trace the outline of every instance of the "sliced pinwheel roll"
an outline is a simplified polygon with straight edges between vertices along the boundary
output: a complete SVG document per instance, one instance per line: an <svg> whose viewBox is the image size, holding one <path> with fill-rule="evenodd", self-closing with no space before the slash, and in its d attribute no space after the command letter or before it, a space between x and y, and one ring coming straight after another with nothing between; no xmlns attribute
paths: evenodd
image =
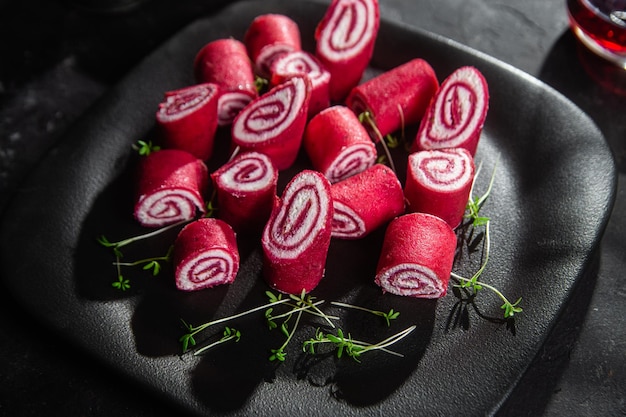
<svg viewBox="0 0 626 417"><path fill-rule="evenodd" d="M199 159L185 151L170 149L164 149L150 154L141 158L138 168L138 177L134 213L135 218L142 226L151 227L159 227L195 218L198 213L205 213L204 198L208 184L208 170L205 164Z"/></svg>
<svg viewBox="0 0 626 417"><path fill-rule="evenodd" d="M409 155L404 193L408 204L408 211L429 213L438 216L448 223L452 228L456 228L462 221L466 208L474 177L475 165L471 154L465 148L451 148L436 150L415 152Z"/></svg>
<svg viewBox="0 0 626 417"><path fill-rule="evenodd" d="M303 290L308 293L316 287L324 275L326 260L331 238L331 225L333 214L332 202L330 194L330 182L318 171L304 170L294 176L287 185L280 200L278 200L270 218L263 231L262 242L264 257L263 275L269 286L283 293L300 294Z"/></svg>
<svg viewBox="0 0 626 417"><path fill-rule="evenodd" d="M277 171L270 159L265 155L254 151L240 154L211 174L217 199L218 217L230 224L236 232L247 232L261 230L269 218L275 201L278 175Z"/></svg>
<svg viewBox="0 0 626 417"><path fill-rule="evenodd" d="M311 119L305 129L303 145L315 169L321 172L333 183L343 180L370 167L375 163L377 155L375 146L366 130L353 112L345 106L336 105L328 108L319 113Z"/></svg>
<svg viewBox="0 0 626 417"><path fill-rule="evenodd" d="M381 74L353 88L346 100L346 104L358 115L364 112L369 112L382 136L395 132L406 126L419 123L439 85L435 72L428 62L422 59L416 58Z"/></svg>
<svg viewBox="0 0 626 417"><path fill-rule="evenodd" d="M331 73L330 90L330 101L339 102L344 100L352 88L359 83L372 56L380 24L379 4L377 0L333 0L329 6L323 18L319 23L315 30L316 49L315 54L327 70Z"/></svg>
<svg viewBox="0 0 626 417"><path fill-rule="evenodd" d="M217 129L218 107L219 90L217 84L209 83L204 83L166 92L164 101L160 103L156 116L157 124L161 131L164 147L183 150L188 152L205 162L212 156L215 133Z"/></svg>
<svg viewBox="0 0 626 417"><path fill-rule="evenodd" d="M422 298L440 298L446 294L452 268L457 241L456 235L449 225L438 217L429 214L419 213L410 213L398 217L390 222L386 231L380 257L378 262L375 283L380 286L385 293Z"/></svg>
<svg viewBox="0 0 626 417"><path fill-rule="evenodd" d="M489 107L489 95L487 82L481 72L473 67L466 66L459 68L443 81L439 90L433 99L421 123L415 140L412 146L412 151L458 147L466 148L473 156L475 154Z"/></svg>
<svg viewBox="0 0 626 417"><path fill-rule="evenodd" d="M231 124L234 118L242 108L258 95L255 83L254 71L244 43L232 38L226 38L209 42L196 55L194 63L194 70L196 81L200 83L214 83L218 85L220 90L218 102L218 125L223 126Z"/></svg>
<svg viewBox="0 0 626 417"><path fill-rule="evenodd" d="M239 268L240 260L235 234L231 227L225 222L214 218L201 218L185 226L178 235L174 243L172 257L175 270L175 282L178 289L184 291L194 291L219 285L232 283L236 277Z"/></svg>
<svg viewBox="0 0 626 417"><path fill-rule="evenodd" d="M255 70L260 76L269 78L271 66L273 61L284 53L301 50L301 41L299 28L296 22L287 16L273 13L258 16L252 21L245 34L244 39L244 43L247 48L248 54L255 66Z"/></svg>
<svg viewBox="0 0 626 417"><path fill-rule="evenodd" d="M294 76L287 81L273 88L269 91L251 102L238 114L233 123L231 129L232 143L242 151L255 151L264 153L270 157L278 170L283 170L291 166L296 159L301 143L306 123L309 99L309 80L304 76Z"/></svg>
<svg viewBox="0 0 626 417"><path fill-rule="evenodd" d="M332 184L331 189L334 210L332 226L332 237L344 239L357 239L365 236L405 212L405 204L403 191L399 180L391 168L381 164L377 164L361 172L342 181Z"/></svg>

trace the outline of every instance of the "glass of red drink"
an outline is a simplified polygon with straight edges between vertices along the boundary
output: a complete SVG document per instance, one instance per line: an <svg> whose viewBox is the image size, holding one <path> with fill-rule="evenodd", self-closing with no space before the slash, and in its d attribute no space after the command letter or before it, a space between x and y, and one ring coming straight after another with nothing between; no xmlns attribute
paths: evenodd
<svg viewBox="0 0 626 417"><path fill-rule="evenodd" d="M566 0L570 23L573 31L581 42L589 49L598 55L618 65L626 70L626 0Z"/></svg>

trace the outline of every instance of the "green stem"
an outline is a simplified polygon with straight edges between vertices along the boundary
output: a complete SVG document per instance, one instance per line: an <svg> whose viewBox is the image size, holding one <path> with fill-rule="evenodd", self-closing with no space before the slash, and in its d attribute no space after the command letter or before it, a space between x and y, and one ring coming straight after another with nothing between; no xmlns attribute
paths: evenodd
<svg viewBox="0 0 626 417"><path fill-rule="evenodd" d="M142 235L136 236L129 238L116 242L105 243L100 239L100 243L107 247L112 247L118 249L122 247L140 240L151 238L164 232L184 224L190 222L190 220L185 220L169 225L148 233Z"/></svg>
<svg viewBox="0 0 626 417"><path fill-rule="evenodd" d="M330 316L322 312L317 307L325 302L323 299L314 303L307 304L303 306L299 306L292 304L286 304L293 309L285 313L279 314L281 315L272 316L272 319L278 319L289 316L296 312L300 311L320 317L324 318L333 328L335 327L331 320L339 320L340 318L336 316ZM311 309L315 309L312 312Z"/></svg>
<svg viewBox="0 0 626 417"><path fill-rule="evenodd" d="M397 333L382 341L378 343L372 345L368 345L364 346L363 352L370 350L384 350L388 352L388 353L392 353L398 356L403 356L403 355L387 350L386 347L390 346L396 343L405 337L413 331L416 327L416 325L413 325L402 331ZM353 341L356 343L361 343L363 342Z"/></svg>
<svg viewBox="0 0 626 417"><path fill-rule="evenodd" d="M287 338L283 344L278 350L283 351L289 343L296 331L299 325L300 320L303 312L303 310L299 310L294 325Z"/></svg>
<svg viewBox="0 0 626 417"><path fill-rule="evenodd" d="M190 331L189 336L193 336L213 325L218 324L239 318L260 310L290 301L287 299L282 300L274 301L237 314L219 319L206 323L196 327L190 326L189 325L188 330Z"/></svg>
<svg viewBox="0 0 626 417"><path fill-rule="evenodd" d="M139 260L132 262L120 262L118 261L114 262L114 265L121 266L127 266L129 267L136 266L154 261L169 261L170 257L167 255L165 256L155 257L151 258L147 258Z"/></svg>
<svg viewBox="0 0 626 417"><path fill-rule="evenodd" d="M389 161L390 167L395 174L396 170L395 165L390 152L381 133L371 115L369 111L366 111L360 115L362 115L362 120L366 122L374 132L384 151Z"/></svg>

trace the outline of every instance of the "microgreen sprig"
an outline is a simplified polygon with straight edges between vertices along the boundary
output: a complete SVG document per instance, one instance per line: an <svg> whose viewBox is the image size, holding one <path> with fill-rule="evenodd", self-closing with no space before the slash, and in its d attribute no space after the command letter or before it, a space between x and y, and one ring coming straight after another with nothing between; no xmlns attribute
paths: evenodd
<svg viewBox="0 0 626 417"><path fill-rule="evenodd" d="M344 353L359 363L362 354L370 351L379 350L396 356L403 357L403 355L386 348L398 342L412 332L417 327L413 325L404 330L389 337L380 342L373 344L356 340L352 338L350 334L346 336L341 329L337 329L336 334L322 332L320 329L317 329L315 337L304 342L303 347L303 351L314 355L318 346L324 344L332 344L337 350L337 357L341 358Z"/></svg>
<svg viewBox="0 0 626 417"><path fill-rule="evenodd" d="M288 323L292 316L290 313L280 327L281 332L286 336L286 339L280 347L276 349L271 349L271 354L268 361L277 361L284 362L287 354L285 350L292 338L299 325L303 312L300 308L297 312L296 320L294 324L290 331L288 327Z"/></svg>
<svg viewBox="0 0 626 417"><path fill-rule="evenodd" d="M165 256L154 257L142 259L132 262L120 262L118 261L114 262L115 265L120 266L132 267L135 266L143 265L142 270L152 270L153 277L159 274L162 266L160 262L169 262L171 259L171 255L173 250L173 246L171 246Z"/></svg>
<svg viewBox="0 0 626 417"><path fill-rule="evenodd" d="M224 330L221 338L220 339L201 348L194 351L194 356L200 355L213 348L217 346L225 343L229 341L234 340L234 342L239 342L241 335L240 331L234 328L226 326Z"/></svg>
<svg viewBox="0 0 626 417"><path fill-rule="evenodd" d="M98 238L98 242L103 246L108 248L112 248L114 252L118 253L121 258L121 253L119 249L130 244L153 237L189 222L189 220L185 220L166 226L165 226L145 234L135 236L118 241L114 242L109 241L106 236L102 235Z"/></svg>
<svg viewBox="0 0 626 417"><path fill-rule="evenodd" d="M323 318L333 329L335 326L332 319L338 319L338 317L327 315L317 307L325 302L323 300L315 301L315 297L309 295L303 290L299 296L290 294L288 300L295 302L286 303L285 306L290 307L290 310L281 314L273 315L273 308L266 309L265 316L270 330L279 328L286 338L283 344L278 349L271 349L270 361L278 361L283 362L286 358L286 354L285 350L292 338L299 325L303 313L308 313ZM276 296L272 293L268 291L266 293L271 301L275 301L280 299L281 295ZM289 322L295 313L297 314L294 325L289 329ZM279 319L284 319L280 326L275 322Z"/></svg>
<svg viewBox="0 0 626 417"><path fill-rule="evenodd" d="M151 142L153 141L148 141L138 140L137 143L132 145L133 149L137 151L139 155L143 156L147 156L154 152L159 151L161 146L155 145Z"/></svg>
<svg viewBox="0 0 626 417"><path fill-rule="evenodd" d="M331 304L336 306L364 311L382 317L385 321L389 328L391 320L397 319L401 313L393 310L395 309L390 309L389 312L384 312L350 304L339 302L332 301Z"/></svg>
<svg viewBox="0 0 626 417"><path fill-rule="evenodd" d="M252 313L272 307L286 302L290 300L285 298L286 299L278 299L257 307L229 316L207 322L198 326L194 326L185 322L183 319L183 326L187 329L187 333L180 337L178 341L182 343L183 352L186 352L190 346L195 346L196 342L195 338L197 334L212 326L234 320Z"/></svg>
<svg viewBox="0 0 626 417"><path fill-rule="evenodd" d="M504 319L512 318L515 314L523 312L523 309L519 305L522 299L520 296L514 303L511 303L503 293L492 285L480 281L477 279L481 276L485 269L489 258L490 248L490 242L489 221L485 222L484 259L482 264L477 272L470 278L465 278L453 272L452 271L451 276L462 282L454 286L471 290L475 295L479 291L484 288L488 289L495 293L503 302L501 307L504 311Z"/></svg>
<svg viewBox="0 0 626 417"><path fill-rule="evenodd" d="M256 75L255 77L254 84L256 89L258 93L261 93L267 88L269 84L269 80L260 76Z"/></svg>
<svg viewBox="0 0 626 417"><path fill-rule="evenodd" d="M478 167L471 187L464 218L471 220L471 225L474 227L485 225L491 218L480 215L480 211L490 194L493 186L498 161L496 161L487 189L481 197L473 197L473 193L476 181L477 178L482 168L482 162Z"/></svg>
<svg viewBox="0 0 626 417"><path fill-rule="evenodd" d="M156 236L169 230L189 222L189 220L179 222L163 227L148 233L117 241L111 242L106 236L102 235L97 239L98 243L103 246L112 250L115 258L114 264L117 271L117 280L112 283L113 287L120 290L125 291L130 288L130 281L122 276L121 271L121 266L135 266L145 263L144 270L152 269L154 276L160 272L161 266L159 262L165 260L169 260L171 249L166 256L162 257L149 258L129 263L122 263L123 254L121 248L133 243Z"/></svg>

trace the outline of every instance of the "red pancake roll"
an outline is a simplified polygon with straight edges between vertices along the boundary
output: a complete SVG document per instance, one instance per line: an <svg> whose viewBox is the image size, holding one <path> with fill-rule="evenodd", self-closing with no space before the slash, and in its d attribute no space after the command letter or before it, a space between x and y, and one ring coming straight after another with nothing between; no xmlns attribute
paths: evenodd
<svg viewBox="0 0 626 417"><path fill-rule="evenodd" d="M231 133L233 147L239 147L242 152L255 151L267 154L278 170L283 170L291 166L295 160L299 151L307 119L309 96L309 80L304 76L294 76L284 83L277 86L248 104L237 116L232 124Z"/></svg>
<svg viewBox="0 0 626 417"><path fill-rule="evenodd" d="M261 76L269 78L270 71L273 61L284 53L301 50L301 40L299 28L296 22L287 16L273 13L258 16L252 21L244 36L244 43L247 48L248 54L254 64L256 72Z"/></svg>
<svg viewBox="0 0 626 417"><path fill-rule="evenodd" d="M419 123L439 86L435 72L428 62L422 59L416 58L381 74L353 88L345 103L358 115L364 112L369 112L382 136L395 132L406 126Z"/></svg>
<svg viewBox="0 0 626 417"><path fill-rule="evenodd" d="M377 164L361 172L342 181L331 185L331 194L334 210L332 226L332 237L344 239L358 239L363 237L387 223L396 217L403 214L405 209L404 195L401 184L396 175L391 168L381 164Z"/></svg>
<svg viewBox="0 0 626 417"><path fill-rule="evenodd" d="M150 154L141 158L138 168L138 177L135 201L134 216L141 225L147 227L159 227L195 218L197 214L205 213L204 199L208 184L208 169L202 161L185 151L170 149L164 149Z"/></svg>
<svg viewBox="0 0 626 417"><path fill-rule="evenodd" d="M409 155L404 193L408 204L408 211L429 213L438 216L448 223L454 229L462 222L474 178L475 166L471 153L463 148L451 148L436 150L415 152Z"/></svg>
<svg viewBox="0 0 626 417"><path fill-rule="evenodd" d="M270 287L284 293L300 295L302 291L310 292L318 285L324 274L326 261L331 238L331 225L333 214L332 202L330 194L330 183L320 172L309 170L304 170L294 176L287 185L281 197L277 202L270 218L263 231L262 242L264 257L263 275Z"/></svg>
<svg viewBox="0 0 626 417"><path fill-rule="evenodd" d="M214 138L217 127L219 89L217 85L212 83L205 83L191 86L172 91L166 92L164 101L160 103L156 116L157 124L162 135L164 147L168 148L184 150L204 161L208 160L212 156L213 150Z"/></svg>
<svg viewBox="0 0 626 417"><path fill-rule="evenodd" d="M305 51L295 51L285 54L279 57L273 62L271 70L271 84L274 86L283 83L289 78L295 75L305 75L309 78L311 86L311 95L308 112L309 117L313 116L330 105L329 92L330 74L321 64L315 56Z"/></svg>
<svg viewBox="0 0 626 417"><path fill-rule="evenodd" d="M380 24L380 16L378 0L332 0L323 18L319 23L315 30L316 49L315 54L327 70L331 73L330 90L330 100L336 102L343 101L353 87L359 83L372 56Z"/></svg>
<svg viewBox="0 0 626 417"><path fill-rule="evenodd" d="M260 231L267 221L272 211L276 195L278 173L268 156L255 152L248 152L239 154L212 174L211 177L215 188L217 201L217 216L228 223L237 232L247 232Z"/></svg>
<svg viewBox="0 0 626 417"><path fill-rule="evenodd" d="M398 217L391 221L386 231L376 272L375 283L381 287L383 292L404 296L433 299L442 297L446 294L454 259L457 242L456 235L449 225L438 217L423 213L410 213Z"/></svg>
<svg viewBox="0 0 626 417"><path fill-rule="evenodd" d="M372 166L375 162L377 157L376 148L367 131L360 122L355 114L345 106L336 105L328 108L317 114L311 119L306 127L303 140L303 145L315 169L321 172L333 183L343 180Z"/></svg>
<svg viewBox="0 0 626 417"><path fill-rule="evenodd" d="M229 125L237 114L245 105L258 96L253 68L245 46L242 42L232 38L226 38L209 42L196 55L194 63L194 70L196 81L200 83L214 83L218 85L220 90L218 102L218 126Z"/></svg>
<svg viewBox="0 0 626 417"><path fill-rule="evenodd" d="M219 285L232 283L236 277L239 267L240 259L236 241L236 236L233 230L226 222L213 218L201 218L185 226L178 235L174 243L172 257L175 270L175 281L177 289L184 291L193 291L213 287Z"/></svg>
<svg viewBox="0 0 626 417"><path fill-rule="evenodd" d="M443 81L439 90L430 104L426 114L421 123L415 140L412 146L412 151L458 147L466 148L473 156L476 151L488 110L489 102L488 85L483 75L476 68L467 66L459 68Z"/></svg>

